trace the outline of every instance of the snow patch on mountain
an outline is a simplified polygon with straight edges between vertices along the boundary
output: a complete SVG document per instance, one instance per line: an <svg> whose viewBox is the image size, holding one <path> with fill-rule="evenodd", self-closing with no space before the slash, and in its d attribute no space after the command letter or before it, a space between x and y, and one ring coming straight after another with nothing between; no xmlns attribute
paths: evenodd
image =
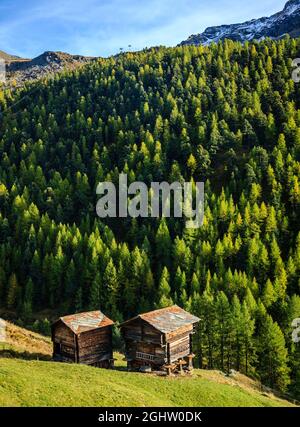
<svg viewBox="0 0 300 427"><path fill-rule="evenodd" d="M203 33L195 35L191 35L187 40L182 42L181 45L198 44L206 45L226 39L226 38L242 42L255 40L261 40L267 37L270 37L276 39L280 38L287 34L291 34L293 36L298 36L300 33L300 0L289 0L286 4L283 10L269 17L263 17L259 19L254 19L243 23L230 25L224 25L207 28Z"/></svg>

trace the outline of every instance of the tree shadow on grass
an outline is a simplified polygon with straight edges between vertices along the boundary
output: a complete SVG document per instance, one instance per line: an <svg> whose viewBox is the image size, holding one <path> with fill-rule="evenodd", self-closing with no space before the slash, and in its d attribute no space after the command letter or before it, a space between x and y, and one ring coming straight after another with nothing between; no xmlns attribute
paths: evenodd
<svg viewBox="0 0 300 427"><path fill-rule="evenodd" d="M0 349L0 357L3 358L13 358L27 360L34 360L51 361L52 359L51 355L47 355L40 353L32 353L27 351L23 351L17 350L13 348L7 347L8 348L3 347L1 348Z"/></svg>

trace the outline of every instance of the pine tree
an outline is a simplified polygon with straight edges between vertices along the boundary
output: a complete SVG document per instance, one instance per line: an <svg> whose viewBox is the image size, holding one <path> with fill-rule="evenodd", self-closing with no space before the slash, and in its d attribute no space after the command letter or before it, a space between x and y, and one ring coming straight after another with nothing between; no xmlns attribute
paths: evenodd
<svg viewBox="0 0 300 427"><path fill-rule="evenodd" d="M167 268L165 267L164 266L160 280L158 293L159 297L158 304L158 308L162 308L167 307L173 305L173 302L170 293L171 293L171 289L169 283L170 276Z"/></svg>
<svg viewBox="0 0 300 427"><path fill-rule="evenodd" d="M202 339L203 339L202 347L203 351L202 359L202 363L204 363L204 359L206 359L208 368L213 370L215 363L216 339L216 319L214 299L209 287L206 287L200 301L200 309L199 313L200 319L200 323L204 324L199 326L203 331Z"/></svg>
<svg viewBox="0 0 300 427"><path fill-rule="evenodd" d="M117 272L112 259L110 259L108 263L104 272L103 279L103 287L106 291L107 299L106 309L107 309L109 314L113 317L113 316L117 311L119 294L118 293L118 283Z"/></svg>
<svg viewBox="0 0 300 427"><path fill-rule="evenodd" d="M258 340L258 372L263 383L273 388L276 388L282 391L285 391L290 381L289 378L288 357L283 334L277 323L272 320L271 316L265 315L264 319Z"/></svg>
<svg viewBox="0 0 300 427"><path fill-rule="evenodd" d="M25 291L24 300L22 308L22 312L24 319L28 320L29 319L30 319L32 315L33 303L33 290L34 288L33 283L31 279L30 278L26 284L25 289Z"/></svg>
<svg viewBox="0 0 300 427"><path fill-rule="evenodd" d="M239 300L237 296L235 295L232 302L232 317L233 331L232 329L233 335L233 355L235 368L237 371L241 371L241 367L243 352L243 337L242 320L242 316L241 305Z"/></svg>
<svg viewBox="0 0 300 427"><path fill-rule="evenodd" d="M262 300L266 308L270 307L276 300L277 299L275 291L271 281L268 279L267 281L264 289L263 292Z"/></svg>
<svg viewBox="0 0 300 427"><path fill-rule="evenodd" d="M98 272L97 272L91 284L89 299L89 309L93 311L93 310L97 310L102 309L100 308L104 306L103 295L102 282L100 273Z"/></svg>
<svg viewBox="0 0 300 427"><path fill-rule="evenodd" d="M229 372L231 364L232 340L232 333L233 327L231 311L230 304L224 292L221 291L217 296L215 304L217 327L216 325L217 336L220 358L220 366L222 370Z"/></svg>
<svg viewBox="0 0 300 427"><path fill-rule="evenodd" d="M13 273L10 277L9 280L8 284L7 301L7 307L11 309L17 309L19 294L19 288L17 279L16 274Z"/></svg>
<svg viewBox="0 0 300 427"><path fill-rule="evenodd" d="M241 331L243 350L244 362L243 364L245 368L244 369L245 374L248 375L249 371L252 367L256 361L255 346L254 342L255 320L252 318L245 300L242 305L241 314Z"/></svg>
<svg viewBox="0 0 300 427"><path fill-rule="evenodd" d="M75 299L75 312L77 313L82 311L83 309L83 302L82 293L82 289L83 288L79 287L76 292Z"/></svg>
<svg viewBox="0 0 300 427"><path fill-rule="evenodd" d="M171 244L171 240L169 232L168 227L165 220L163 219L160 223L156 236L156 255L158 264L161 270L164 265L168 268L170 267L170 262Z"/></svg>

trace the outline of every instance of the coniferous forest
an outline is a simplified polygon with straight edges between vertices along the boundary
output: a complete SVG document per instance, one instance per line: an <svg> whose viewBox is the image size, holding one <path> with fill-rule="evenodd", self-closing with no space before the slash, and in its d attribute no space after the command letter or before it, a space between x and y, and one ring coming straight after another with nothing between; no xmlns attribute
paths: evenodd
<svg viewBox="0 0 300 427"><path fill-rule="evenodd" d="M228 41L206 47L155 48L98 60L83 67L13 91L0 90L1 115L0 120L0 308L26 323L33 323L38 313L45 311L56 315L99 308L118 321L148 310L176 303L201 318L194 341L198 367L224 370L235 369L259 379L267 385L300 397L300 345L293 342L291 322L300 315L300 86L292 80L292 60L300 56L300 41L288 37L278 41L268 40L244 44ZM205 217L203 226L192 231L184 228L184 219L101 219L96 216L97 184L103 180L117 183L121 172L128 174L129 182L142 181L149 186L152 181L205 181Z"/></svg>

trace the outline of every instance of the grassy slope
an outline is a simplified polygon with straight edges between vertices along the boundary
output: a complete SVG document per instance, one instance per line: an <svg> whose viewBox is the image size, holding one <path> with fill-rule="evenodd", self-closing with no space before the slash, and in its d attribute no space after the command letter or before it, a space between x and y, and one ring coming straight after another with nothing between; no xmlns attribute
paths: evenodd
<svg viewBox="0 0 300 427"><path fill-rule="evenodd" d="M0 343L0 358L2 353L6 354L10 352L18 357L31 358L38 359L51 359L52 345L50 338L41 335L17 326L11 323L6 322L6 332L5 330L6 340L5 345Z"/></svg>
<svg viewBox="0 0 300 427"><path fill-rule="evenodd" d="M0 406L133 406L276 406L287 406L288 403L271 397L262 395L259 391L241 386L236 382L218 382L202 375L202 371L196 370L193 377L184 377L168 378L116 370L112 371L77 365L68 365L50 362L29 361L1 358L0 363Z"/></svg>
<svg viewBox="0 0 300 427"><path fill-rule="evenodd" d="M7 344L0 344L0 406L290 406L288 402L276 398L272 395L263 395L259 390L258 384L244 376L240 375L233 379L224 377L221 373L214 371L195 370L193 376L175 377L159 377L152 375L126 372L122 356L117 355L116 370L106 370L80 365L69 365L47 361L35 360L51 358L51 345L49 339L17 327L11 324L7 324Z"/></svg>

